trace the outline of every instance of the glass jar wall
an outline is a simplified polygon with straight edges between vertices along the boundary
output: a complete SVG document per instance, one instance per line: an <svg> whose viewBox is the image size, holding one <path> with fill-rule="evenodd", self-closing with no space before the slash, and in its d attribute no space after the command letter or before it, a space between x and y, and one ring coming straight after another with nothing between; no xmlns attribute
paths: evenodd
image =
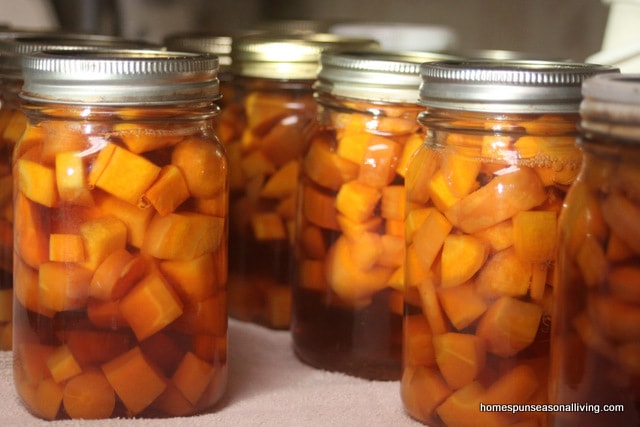
<svg viewBox="0 0 640 427"><path fill-rule="evenodd" d="M209 410L224 393L227 371L227 318L226 303L228 168L226 155L213 130L212 119L217 112L217 58L204 55L167 53L160 51L107 50L101 51L48 51L25 56L22 110L28 115L27 128L15 148L14 173L15 262L14 267L14 377L17 393L30 413L45 419L185 416Z"/></svg>
<svg viewBox="0 0 640 427"><path fill-rule="evenodd" d="M472 61L424 64L422 70L421 102L426 108L419 118L426 131L425 142L411 160L405 179L407 202L405 221L406 256L403 373L401 384L402 401L409 415L432 426L509 425L521 422L544 423L545 413L528 412L508 413L493 409L496 404L546 404L553 271L555 262L557 220L567 191L579 171L581 156L575 143L581 81L593 74L612 70L605 67L569 63Z"/></svg>
<svg viewBox="0 0 640 427"><path fill-rule="evenodd" d="M22 87L22 59L25 54L48 48L55 48L65 50L114 47L142 47L151 45L138 41L130 41L115 37L49 32L8 31L0 33L0 235L0 350L11 350L12 313L11 304L12 299L13 213L11 189L12 189L11 162L13 148L24 130L27 120L20 108L18 94Z"/></svg>
<svg viewBox="0 0 640 427"><path fill-rule="evenodd" d="M560 221L551 343L551 375L550 402L565 408L551 414L550 423L555 426L603 426L640 424L640 246L640 201L638 190L640 183L640 124L639 103L635 95L640 88L640 75L609 75L596 77L585 82L583 86L584 101L581 107L580 145L584 154L583 169L566 197ZM575 404L584 405L581 410L576 410Z"/></svg>
<svg viewBox="0 0 640 427"><path fill-rule="evenodd" d="M297 180L300 157L316 114L312 85L316 76L320 54L327 49L363 49L378 45L370 40L343 38L321 34L275 35L264 32L235 39L232 48L232 63L236 94L236 104L229 107L236 116L235 122L244 124L240 139L227 142L231 170L230 223L230 256L229 305L230 315L237 319L254 322L272 328L289 329L291 312L291 271L295 216Z"/></svg>
<svg viewBox="0 0 640 427"><path fill-rule="evenodd" d="M292 329L295 350L298 357L313 366L366 378L390 380L400 378L400 372L404 247L404 180L408 159L425 138L416 117L421 109L417 102L420 63L430 60L444 59L448 56L424 53L369 52L328 52L322 55L321 67L315 87L319 110L318 119L302 159L299 190L298 217Z"/></svg>

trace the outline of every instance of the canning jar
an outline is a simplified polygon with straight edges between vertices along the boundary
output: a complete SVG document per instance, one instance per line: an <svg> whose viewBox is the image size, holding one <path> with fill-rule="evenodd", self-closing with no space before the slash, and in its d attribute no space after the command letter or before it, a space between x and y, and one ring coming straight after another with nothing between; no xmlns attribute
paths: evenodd
<svg viewBox="0 0 640 427"><path fill-rule="evenodd" d="M129 47L135 46L142 47L145 43L106 36L72 34L68 33L16 31L12 32L0 33L0 229L0 350L11 350L12 257L13 253L12 243L13 237L12 229L13 215L11 189L11 156L14 145L23 132L27 119L20 109L18 95L22 85L21 60L26 53L38 51L46 47L69 50L82 48Z"/></svg>
<svg viewBox="0 0 640 427"><path fill-rule="evenodd" d="M575 143L582 81L593 74L615 70L608 67L578 63L534 61L463 61L423 64L420 103L426 108L418 117L426 132L425 143L416 151L405 178L406 194L405 236L406 242L404 340L401 394L407 414L431 426L508 425L522 421L544 423L544 413L523 409L507 412L498 405L546 404L552 284L556 250L557 220L566 192L580 170L581 154Z"/></svg>
<svg viewBox="0 0 640 427"><path fill-rule="evenodd" d="M47 51L26 55L23 62L24 85L20 97L29 124L14 150L14 371L15 389L31 414L45 419L180 416L204 412L219 400L225 388L227 372L227 315L226 311L228 164L224 150L213 130L212 120L218 109L217 59L212 55L129 49L90 51Z"/></svg>
<svg viewBox="0 0 640 427"><path fill-rule="evenodd" d="M230 216L229 305L230 315L237 319L254 322L271 328L286 329L290 323L292 245L295 221L296 185L300 158L308 132L314 121L316 110L312 87L318 69L321 52L331 49L362 49L377 46L376 42L364 39L343 38L324 34L284 34L258 33L234 39L232 47L232 65L236 94L235 106L231 106L236 116L236 123L243 123L241 137L226 144L230 162Z"/></svg>
<svg viewBox="0 0 640 427"><path fill-rule="evenodd" d="M419 65L428 60L453 58L431 53L381 51L327 52L321 56L321 66L315 86L315 95L319 108L314 131L310 134L301 164L296 242L292 327L294 349L300 359L313 366L369 379L396 380L400 377L404 242L404 180L408 158L425 138L416 117L422 109L418 103Z"/></svg>
<svg viewBox="0 0 640 427"><path fill-rule="evenodd" d="M640 102L637 97L640 86L640 76L620 74L593 77L583 84L579 145L584 155L583 167L567 196L559 222L558 257L555 280L551 344L550 403L561 405L551 416L550 426L628 426L640 424L640 193Z"/></svg>

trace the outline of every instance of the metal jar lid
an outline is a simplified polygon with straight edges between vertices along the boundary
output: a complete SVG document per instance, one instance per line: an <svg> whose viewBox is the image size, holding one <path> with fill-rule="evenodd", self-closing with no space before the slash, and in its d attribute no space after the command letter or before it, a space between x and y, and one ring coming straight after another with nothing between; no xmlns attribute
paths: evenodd
<svg viewBox="0 0 640 427"><path fill-rule="evenodd" d="M635 143L640 143L640 74L608 74L596 76L585 81L582 88L583 100L580 106L581 121L580 128L587 133L596 133L622 139L631 140Z"/></svg>
<svg viewBox="0 0 640 427"><path fill-rule="evenodd" d="M0 77L18 79L22 77L22 59L25 55L43 50L86 50L111 48L112 49L137 49L158 48L159 46L149 42L137 40L130 40L112 36L71 33L50 33L43 33L17 34L13 37L0 38Z"/></svg>
<svg viewBox="0 0 640 427"><path fill-rule="evenodd" d="M164 40L164 45L168 50L204 53L211 53L218 56L221 69L230 67L231 63L231 58L232 36L227 34L222 34L203 31L204 32L195 31L193 32L182 32L170 34Z"/></svg>
<svg viewBox="0 0 640 427"><path fill-rule="evenodd" d="M167 104L182 102L212 101L219 99L218 60L215 55L157 50L101 49L102 50L43 51L25 55L23 59L23 72L24 78L23 89L20 95L23 99L34 101L47 101L70 104L109 105L144 105Z"/></svg>
<svg viewBox="0 0 640 427"><path fill-rule="evenodd" d="M232 51L233 71L235 75L284 80L315 80L319 67L320 57L323 52L336 49L345 50L361 50L379 48L379 42L370 39L343 37L324 33L304 34L297 33L290 34L258 33L241 37L233 42Z"/></svg>
<svg viewBox="0 0 640 427"><path fill-rule="evenodd" d="M463 60L426 63L421 66L420 104L428 107L481 112L506 113L578 113L581 98L581 85L584 80L596 74L608 72L619 72L615 67L583 63L525 60Z"/></svg>
<svg viewBox="0 0 640 427"><path fill-rule="evenodd" d="M438 53L422 52L396 52L377 50L346 52L326 52L321 55L321 67L314 87L318 92L322 92L337 96L382 102L405 103L417 103L419 98L420 74L420 64L430 61L454 60L455 56Z"/></svg>

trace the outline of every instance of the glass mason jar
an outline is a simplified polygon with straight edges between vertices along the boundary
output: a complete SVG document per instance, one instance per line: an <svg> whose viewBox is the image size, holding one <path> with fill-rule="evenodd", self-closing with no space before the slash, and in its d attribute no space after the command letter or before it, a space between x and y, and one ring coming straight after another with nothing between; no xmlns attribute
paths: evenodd
<svg viewBox="0 0 640 427"><path fill-rule="evenodd" d="M558 257L555 280L551 345L550 403L564 405L550 417L550 426L640 426L640 227L640 102L636 95L640 89L640 75L620 75L596 76L583 84L579 145L584 155L583 167L567 196L559 222ZM575 408L575 404L584 405L585 409Z"/></svg>
<svg viewBox="0 0 640 427"><path fill-rule="evenodd" d="M425 139L416 117L422 109L418 103L419 65L424 61L454 57L427 53L400 53L385 51L343 52L324 52L315 88L319 111L314 131L310 134L301 165L297 222L292 325L294 348L299 359L313 366L369 379L396 380L400 378L404 243L404 179L408 157Z"/></svg>
<svg viewBox="0 0 640 427"><path fill-rule="evenodd" d="M13 222L11 161L13 148L24 130L27 119L20 109L18 95L22 87L22 59L25 54L47 48L70 49L92 48L145 46L142 42L125 40L107 36L82 35L52 32L17 32L0 33L0 234L0 350L11 350L12 312L12 275L13 237L12 226Z"/></svg>
<svg viewBox="0 0 640 427"><path fill-rule="evenodd" d="M14 150L14 381L19 396L32 414L45 419L131 417L164 417L196 414L212 408L224 392L227 373L227 314L226 310L228 169L227 157L213 130L212 119L218 111L217 57L211 55L132 49L89 51L45 51L24 56L22 108L28 118L27 128Z"/></svg>
<svg viewBox="0 0 640 427"><path fill-rule="evenodd" d="M426 110L418 117L426 132L425 143L416 151L405 178L407 198L405 221L406 252L403 369L401 392L405 409L411 417L433 426L509 425L522 421L544 423L544 412L501 412L491 405L542 404L547 403L547 380L553 269L555 261L557 220L566 192L578 173L582 157L575 143L582 81L589 76L614 69L589 64L530 61L467 61L423 64L420 99Z"/></svg>
<svg viewBox="0 0 640 427"><path fill-rule="evenodd" d="M376 42L362 39L342 38L325 34L281 35L260 33L234 39L232 50L236 102L229 108L236 116L235 123L243 123L241 138L226 143L230 162L230 218L229 305L230 315L241 320L254 322L271 328L288 329L290 324L292 244L294 230L298 165L308 133L316 114L316 106L312 86L316 76L321 52L330 49L363 49L377 46Z"/></svg>

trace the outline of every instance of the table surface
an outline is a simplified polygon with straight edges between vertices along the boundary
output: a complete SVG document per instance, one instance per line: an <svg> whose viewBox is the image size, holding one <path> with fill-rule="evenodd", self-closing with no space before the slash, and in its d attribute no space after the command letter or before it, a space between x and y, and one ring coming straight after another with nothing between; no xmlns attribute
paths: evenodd
<svg viewBox="0 0 640 427"><path fill-rule="evenodd" d="M407 417L401 405L399 381L370 381L312 368L299 361L293 353L290 333L286 331L275 331L251 324L229 320L229 379L225 396L213 412L191 417L164 419L131 419L42 421L29 414L20 403L13 386L11 352L0 352L0 426L120 426L124 424L134 426L255 426L419 426L423 425Z"/></svg>

